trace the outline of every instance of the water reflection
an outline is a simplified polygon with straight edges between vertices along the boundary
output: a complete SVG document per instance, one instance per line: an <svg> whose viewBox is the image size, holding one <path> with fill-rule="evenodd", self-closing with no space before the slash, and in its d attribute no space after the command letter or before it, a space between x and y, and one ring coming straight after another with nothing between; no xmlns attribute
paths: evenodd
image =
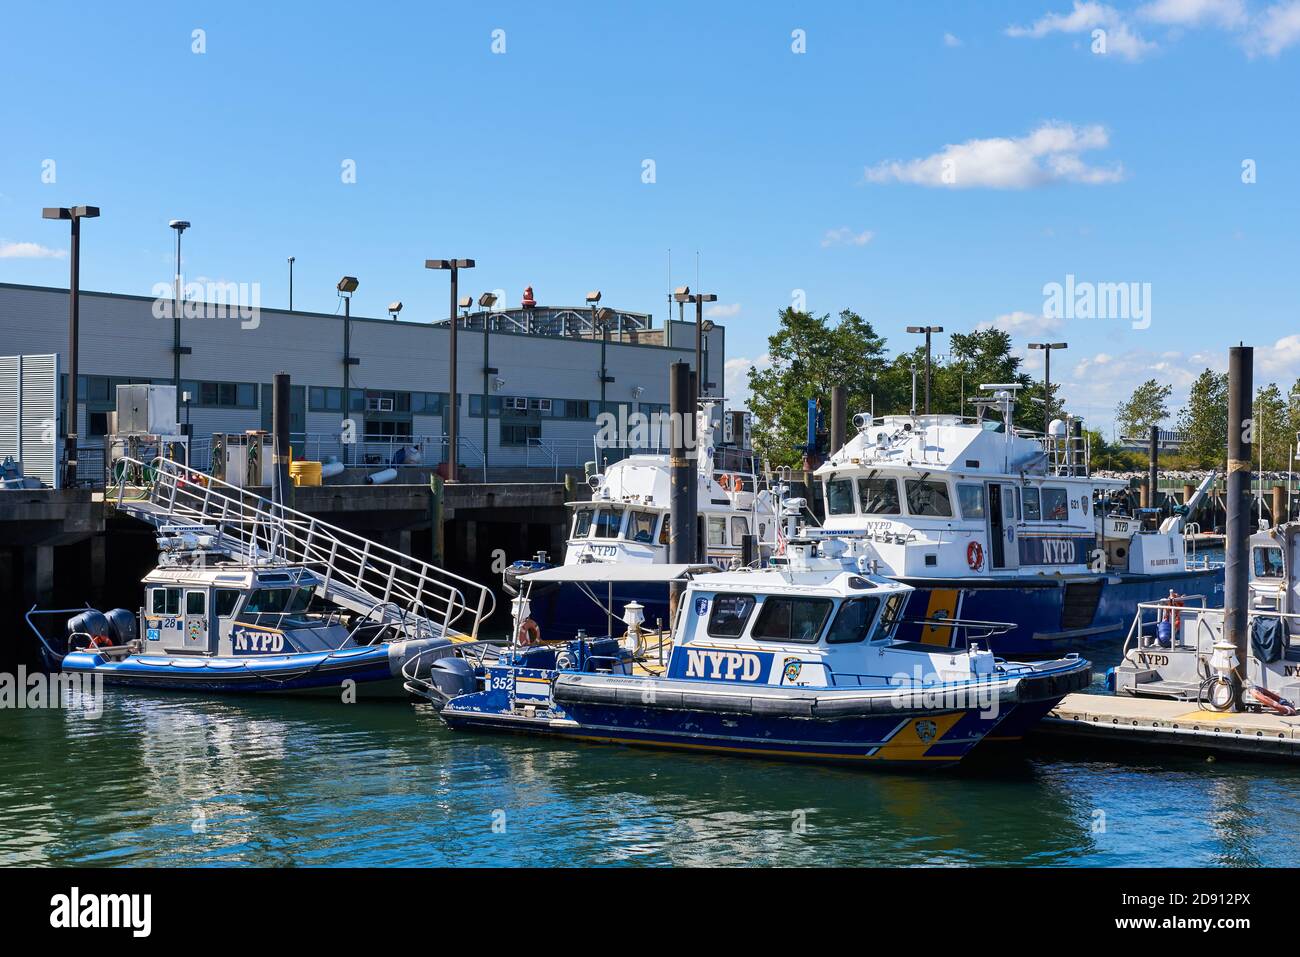
<svg viewBox="0 0 1300 957"><path fill-rule="evenodd" d="M65 711L0 711L0 740L7 770L0 782L0 864L517 865L906 865L1048 864L1109 865L1287 865L1298 856L1287 815L1300 775L1288 766L1072 753L994 754L950 774L879 773L502 736L452 735L426 706L341 705L331 701L209 699L117 692L96 721Z"/></svg>

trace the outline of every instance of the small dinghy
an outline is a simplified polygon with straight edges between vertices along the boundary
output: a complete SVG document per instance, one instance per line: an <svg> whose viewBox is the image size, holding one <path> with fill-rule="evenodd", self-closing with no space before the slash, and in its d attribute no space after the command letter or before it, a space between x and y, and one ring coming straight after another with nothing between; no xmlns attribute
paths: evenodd
<svg viewBox="0 0 1300 957"><path fill-rule="evenodd" d="M784 563L766 569L711 572L680 565L645 566L647 575L682 588L670 650L661 665L646 652L637 605L625 607L626 636L548 642L529 619L527 591L514 601L517 641L494 661L473 669L465 660L434 662L427 678L412 678L407 687L438 705L450 728L528 732L577 739L850 764L953 765L986 738L1017 738L1068 693L1087 686L1092 666L1077 656L1029 664L1002 661L987 650L987 640L1010 625L945 619L907 623L919 628L920 643L896 640L911 587L870 573L844 558L840 543L791 540ZM566 569L553 567L522 579L528 585L556 580Z"/></svg>

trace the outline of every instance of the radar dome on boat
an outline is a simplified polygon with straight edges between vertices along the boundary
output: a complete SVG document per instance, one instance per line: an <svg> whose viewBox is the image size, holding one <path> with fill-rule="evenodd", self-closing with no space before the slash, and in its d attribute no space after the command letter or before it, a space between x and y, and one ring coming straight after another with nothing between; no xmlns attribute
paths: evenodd
<svg viewBox="0 0 1300 957"><path fill-rule="evenodd" d="M1053 419L1049 424L1049 435L1054 438L1064 438L1067 433L1066 423L1060 419Z"/></svg>

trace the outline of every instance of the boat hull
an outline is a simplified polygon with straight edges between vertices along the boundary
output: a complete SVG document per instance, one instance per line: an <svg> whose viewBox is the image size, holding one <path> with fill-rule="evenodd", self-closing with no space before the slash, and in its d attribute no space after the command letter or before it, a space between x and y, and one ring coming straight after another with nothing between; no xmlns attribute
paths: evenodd
<svg viewBox="0 0 1300 957"><path fill-rule="evenodd" d="M1050 657L1123 638L1140 603L1163 600L1171 590L1187 598L1203 597L1208 608L1222 607L1223 570L1199 570L1154 575L1117 575L1058 579L1039 576L1002 579L900 579L915 589L904 612L906 619L958 618L969 621L997 621L1015 625L1011 630L985 642L997 656L1016 659ZM901 627L899 637L931 645L948 646L960 637L960 630L942 626L910 623Z"/></svg>
<svg viewBox="0 0 1300 957"><path fill-rule="evenodd" d="M103 655L78 651L64 657L61 668L66 672L100 676L107 685L156 690L175 690L211 694L271 694L337 696L354 691L358 699L407 697L400 671L401 656L394 656L386 645L330 652L259 657L193 657L150 654L133 655L121 660L109 660Z"/></svg>
<svg viewBox="0 0 1300 957"><path fill-rule="evenodd" d="M563 673L549 670L504 666L487 669L484 690L454 698L441 709L442 720L453 729L529 733L580 741L694 750L775 759L866 766L944 767L957 764L987 737L1019 737L1067 693L1086 684L1091 671L1086 661L1068 660L1058 667L1013 681L985 684L977 695L972 684L918 688L904 695L893 689L740 688L734 684ZM796 708L808 714L839 714L843 717L792 717ZM930 693L933 704L921 704Z"/></svg>

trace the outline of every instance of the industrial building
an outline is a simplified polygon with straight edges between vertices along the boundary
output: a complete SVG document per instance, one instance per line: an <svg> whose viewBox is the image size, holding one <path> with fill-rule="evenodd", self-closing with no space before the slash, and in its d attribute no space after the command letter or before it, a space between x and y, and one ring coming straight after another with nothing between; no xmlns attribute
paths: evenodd
<svg viewBox="0 0 1300 957"><path fill-rule="evenodd" d="M296 457L325 458L335 454L359 464L387 462L396 446L419 446L426 465L446 460L444 410L449 399L449 323L345 315L342 301L337 314L259 308L254 316L220 304L189 301L183 303L179 350L174 348L170 300L83 290L80 294L79 421L82 473L102 471L102 441L110 428L117 384L129 383L173 384L175 355L180 354L181 424L189 424L194 464L201 466L211 434L271 428L271 376L283 370L293 377L291 424ZM577 465L592 458L597 415L603 408L649 414L668 410L668 367L675 361L695 362L695 322L670 320L656 328L649 314L595 308L538 306L529 292L523 306L467 312L458 319L459 462L465 479L481 480L484 468L538 470ZM59 354L59 369L66 377L68 290L0 282L0 354ZM725 361L725 329L710 322L704 337L704 378L720 385ZM355 424L355 447L344 450L344 402Z"/></svg>

